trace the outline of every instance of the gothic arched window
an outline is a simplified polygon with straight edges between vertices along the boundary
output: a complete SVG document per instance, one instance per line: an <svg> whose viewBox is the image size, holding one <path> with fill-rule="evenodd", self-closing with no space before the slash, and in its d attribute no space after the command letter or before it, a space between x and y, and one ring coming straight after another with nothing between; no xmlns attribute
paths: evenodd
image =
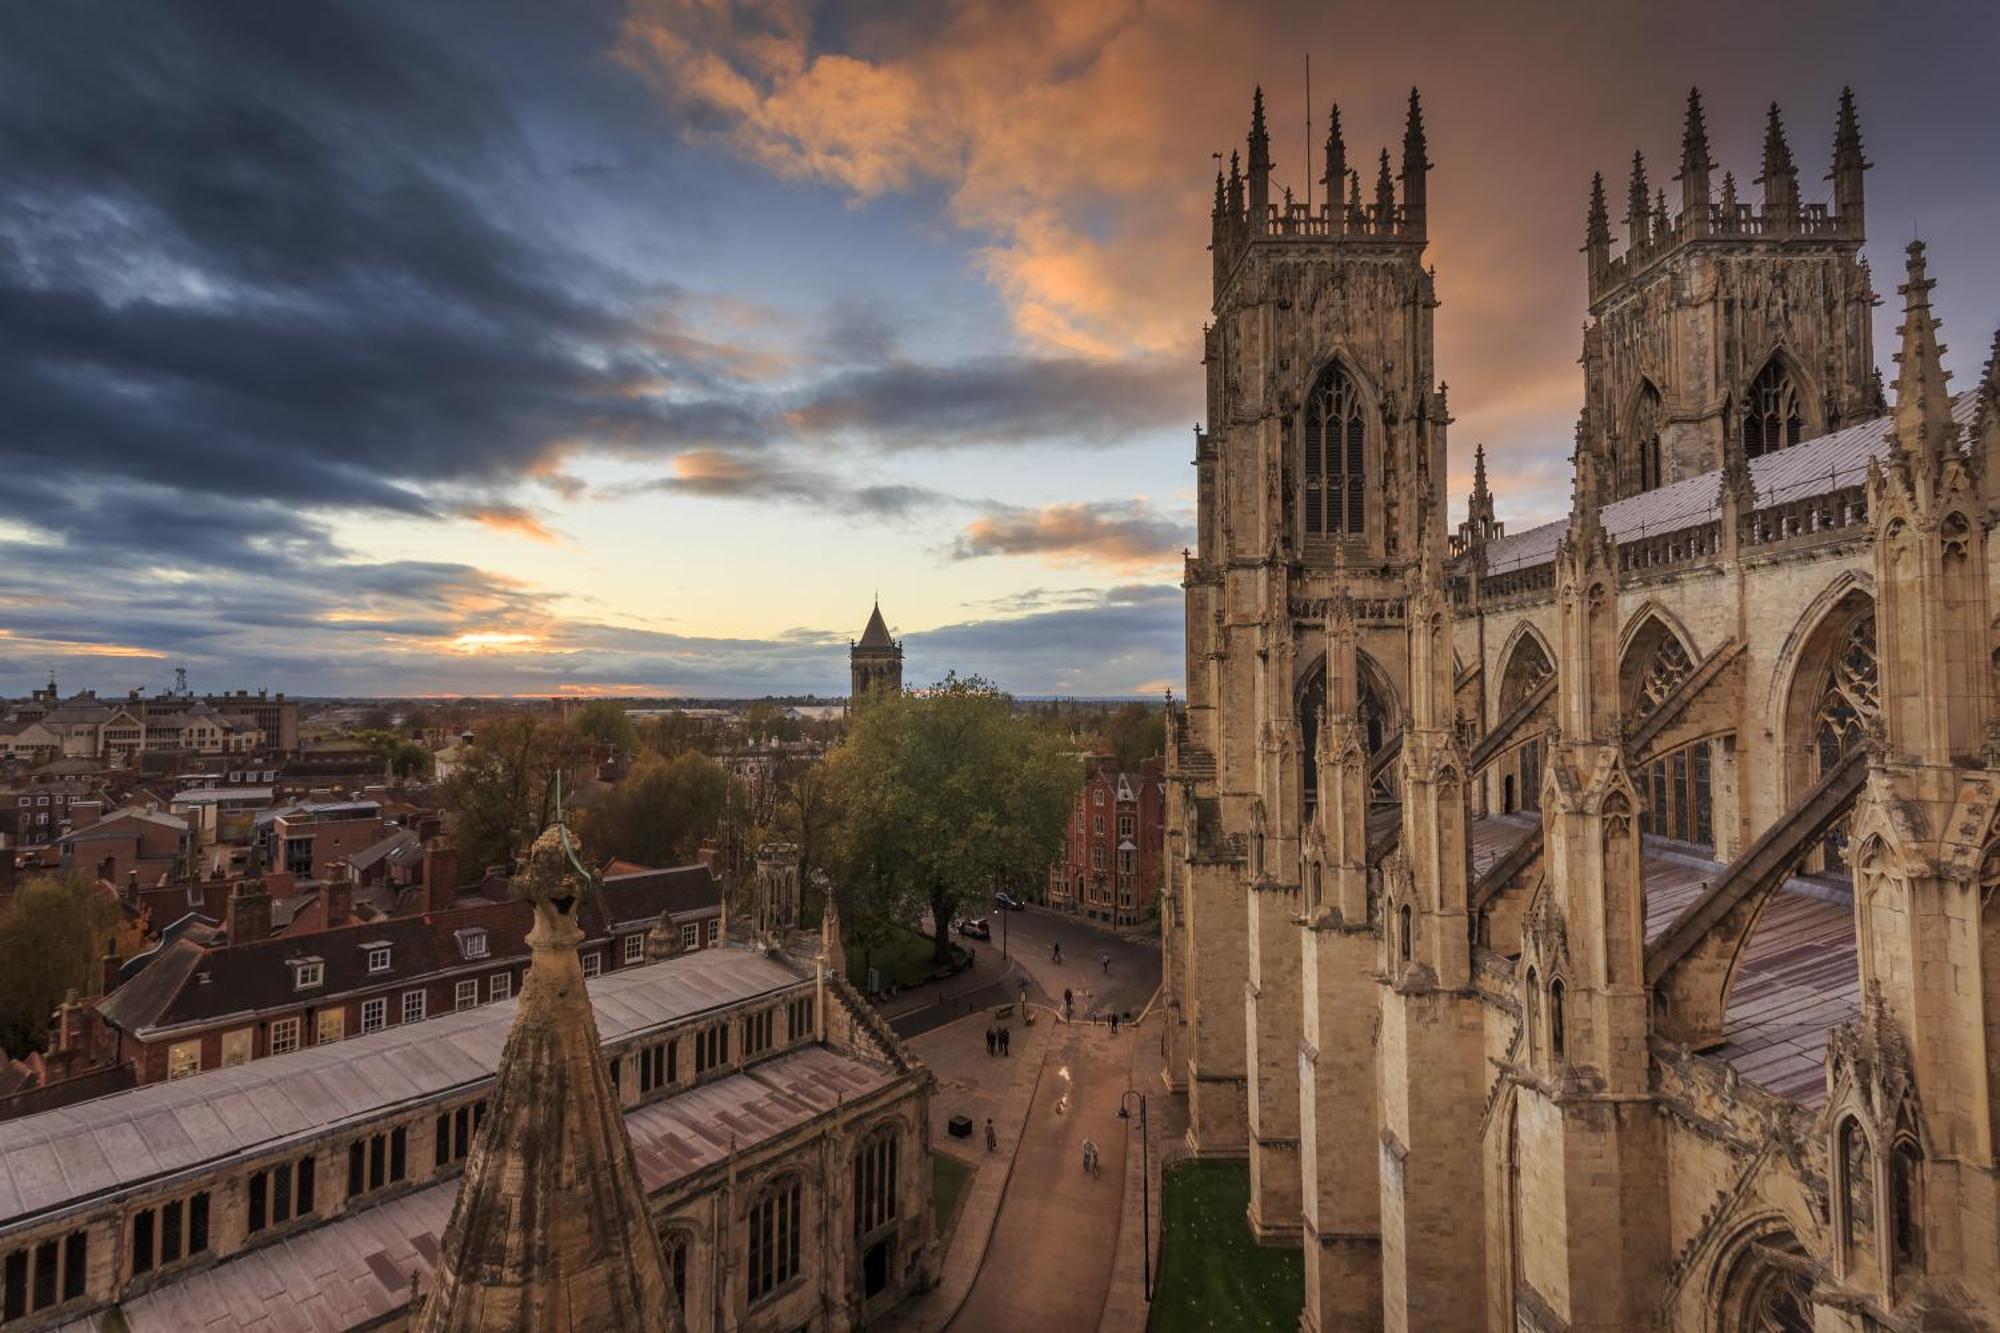
<svg viewBox="0 0 2000 1333"><path fill-rule="evenodd" d="M1859 1121L1850 1117L1842 1121L1837 1136L1838 1159L1835 1165L1838 1196L1842 1203L1842 1239L1849 1268L1872 1268L1874 1256L1874 1180L1871 1144Z"/></svg>
<svg viewBox="0 0 2000 1333"><path fill-rule="evenodd" d="M853 1159L854 1234L858 1238L867 1236L896 1219L898 1192L898 1136L894 1127L888 1126L874 1133L865 1141Z"/></svg>
<svg viewBox="0 0 2000 1333"><path fill-rule="evenodd" d="M1549 988L1549 1014L1551 1059L1557 1063L1566 1060L1566 1038L1565 989L1563 982L1559 979L1551 981Z"/></svg>
<svg viewBox="0 0 2000 1333"><path fill-rule="evenodd" d="M788 1282L801 1271L802 1182L795 1176L766 1187L751 1203L746 1220L747 1246L747 1299L754 1304Z"/></svg>
<svg viewBox="0 0 2000 1333"><path fill-rule="evenodd" d="M1540 1007L1539 981L1535 969L1531 967L1526 972L1526 998L1524 1032L1527 1057L1530 1064L1534 1063L1539 1054L1540 1043L1539 1039Z"/></svg>
<svg viewBox="0 0 2000 1333"><path fill-rule="evenodd" d="M675 1232L668 1238L665 1249L668 1270L673 1284L673 1296L678 1309L685 1318L687 1307L687 1293L688 1267L691 1239L687 1232Z"/></svg>
<svg viewBox="0 0 2000 1333"><path fill-rule="evenodd" d="M1304 458L1302 496L1304 533L1307 537L1358 536L1364 532L1365 422L1361 401L1352 379L1337 363L1324 370L1306 398L1303 428Z"/></svg>
<svg viewBox="0 0 2000 1333"><path fill-rule="evenodd" d="M1879 714L1880 705L1876 655L1876 621L1872 610L1854 617L1835 646L1814 718L1813 752L1819 774L1827 773L1861 742L1869 723ZM1822 841L1825 867L1830 873L1845 864L1845 827L1838 822Z"/></svg>
<svg viewBox="0 0 2000 1333"><path fill-rule="evenodd" d="M1746 458L1752 458L1800 443L1804 427L1800 396L1796 384L1775 357L1759 374L1749 389L1742 419L1742 440Z"/></svg>
<svg viewBox="0 0 2000 1333"><path fill-rule="evenodd" d="M1889 1159L1889 1184L1891 1240L1894 1260L1899 1270L1919 1269L1923 1262L1923 1233L1921 1176L1923 1156L1920 1146L1908 1134L1897 1138Z"/></svg>
<svg viewBox="0 0 2000 1333"><path fill-rule="evenodd" d="M1659 487L1663 480L1661 449L1661 426L1662 408L1659 392L1649 383L1645 383L1628 427L1627 438L1630 455L1625 469L1631 491L1645 491Z"/></svg>
<svg viewBox="0 0 2000 1333"><path fill-rule="evenodd" d="M1812 1333L1809 1266L1797 1239L1788 1231L1774 1231L1746 1240L1729 1266L1721 1292L1715 1327L1719 1333Z"/></svg>
<svg viewBox="0 0 2000 1333"><path fill-rule="evenodd" d="M1410 905L1404 904L1399 910L1400 960L1407 963L1412 960L1413 953L1413 913Z"/></svg>

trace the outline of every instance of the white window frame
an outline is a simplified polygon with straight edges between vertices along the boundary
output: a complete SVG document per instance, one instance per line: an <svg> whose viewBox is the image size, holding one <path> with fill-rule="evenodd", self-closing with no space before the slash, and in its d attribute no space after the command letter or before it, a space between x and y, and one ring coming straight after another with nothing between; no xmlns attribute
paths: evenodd
<svg viewBox="0 0 2000 1333"><path fill-rule="evenodd" d="M294 963L295 976L294 981L295 990L304 990L316 988L324 984L324 962L317 960L301 960Z"/></svg>
<svg viewBox="0 0 2000 1333"><path fill-rule="evenodd" d="M602 951L593 951L581 957L582 974L587 978L592 978L601 975L603 958Z"/></svg>
<svg viewBox="0 0 2000 1333"><path fill-rule="evenodd" d="M512 994L512 976L510 972L503 971L491 975L488 979L488 993L490 1001L498 1001L510 998Z"/></svg>
<svg viewBox="0 0 2000 1333"><path fill-rule="evenodd" d="M628 965L643 962L644 952L644 933L633 933L623 937L623 962Z"/></svg>
<svg viewBox="0 0 2000 1333"><path fill-rule="evenodd" d="M198 1074L202 1071L201 1038L175 1043L169 1047L167 1059L167 1080L172 1081Z"/></svg>
<svg viewBox="0 0 2000 1333"><path fill-rule="evenodd" d="M331 1041L336 1042L345 1038L345 1006L329 1006L317 1011L315 1025L315 1044L325 1044ZM338 1029L328 1036L329 1019Z"/></svg>
<svg viewBox="0 0 2000 1333"><path fill-rule="evenodd" d="M272 1055L281 1055L298 1050L301 1036L302 1020L296 1016L272 1021L270 1026L268 1052Z"/></svg>
<svg viewBox="0 0 2000 1333"><path fill-rule="evenodd" d="M378 996L363 1001L361 1011L361 1032L365 1034L383 1030L387 1025L387 996Z"/></svg>
<svg viewBox="0 0 2000 1333"><path fill-rule="evenodd" d="M423 1022L427 1015L427 991L419 988L402 992L400 1003L401 1023Z"/></svg>
<svg viewBox="0 0 2000 1333"><path fill-rule="evenodd" d="M469 928L456 933L462 957L468 960L484 959L490 956L490 944L486 930L482 928Z"/></svg>
<svg viewBox="0 0 2000 1333"><path fill-rule="evenodd" d="M706 942L710 945L714 945L719 941L720 917L711 917L706 924Z"/></svg>
<svg viewBox="0 0 2000 1333"><path fill-rule="evenodd" d="M454 1009L459 1011L479 1005L479 983L477 977L459 980L455 985Z"/></svg>
<svg viewBox="0 0 2000 1333"><path fill-rule="evenodd" d="M367 951L367 970L371 975L388 971L392 965L392 950L389 945L369 947Z"/></svg>

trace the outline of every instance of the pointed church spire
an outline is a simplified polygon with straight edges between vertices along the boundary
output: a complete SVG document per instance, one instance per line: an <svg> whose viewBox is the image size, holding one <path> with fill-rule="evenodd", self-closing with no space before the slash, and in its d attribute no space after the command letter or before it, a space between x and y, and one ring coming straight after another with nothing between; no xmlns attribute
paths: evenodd
<svg viewBox="0 0 2000 1333"><path fill-rule="evenodd" d="M1720 216L1724 230L1736 230L1740 208L1740 202L1736 183L1732 172L1725 172L1720 208Z"/></svg>
<svg viewBox="0 0 2000 1333"><path fill-rule="evenodd" d="M1636 250L1646 245L1650 230L1649 189L1642 151L1634 151L1631 176L1628 186L1628 211L1625 219L1628 229L1628 249Z"/></svg>
<svg viewBox="0 0 2000 1333"><path fill-rule="evenodd" d="M514 889L532 907L531 959L489 1101L490 1111L458 1189L431 1293L409 1326L417 1333L473 1333L500 1328L550 1333L612 1328L682 1328L674 1288L644 1194L617 1092L612 1088L576 946L583 937L575 918L590 885L566 830L557 822L537 837Z"/></svg>
<svg viewBox="0 0 2000 1333"><path fill-rule="evenodd" d="M1341 195L1348 171L1345 146L1341 130L1339 106L1335 104L1330 109L1328 134L1325 146L1325 174L1319 183L1324 187L1329 217L1338 219L1341 212Z"/></svg>
<svg viewBox="0 0 2000 1333"><path fill-rule="evenodd" d="M1980 468L1982 486L1989 498L1989 506L2000 497L2000 330L1996 330L1990 354L1976 390L1976 407L1969 441Z"/></svg>
<svg viewBox="0 0 2000 1333"><path fill-rule="evenodd" d="M1252 121L1248 139L1248 203L1252 232L1261 232L1267 228L1271 163L1262 89L1260 84L1254 91Z"/></svg>
<svg viewBox="0 0 2000 1333"><path fill-rule="evenodd" d="M1215 183L1215 192L1212 213L1212 217L1218 220L1224 216L1227 208L1227 199L1224 174L1219 165Z"/></svg>
<svg viewBox="0 0 2000 1333"><path fill-rule="evenodd" d="M1375 219L1377 232L1384 234L1393 233L1395 226L1394 186L1388 150L1384 147L1380 154L1378 177L1376 187Z"/></svg>
<svg viewBox="0 0 2000 1333"><path fill-rule="evenodd" d="M1798 209L1798 189L1796 168L1786 138L1778 104L1774 101L1769 105L1762 172L1757 182L1764 186L1764 210L1767 229L1793 231Z"/></svg>
<svg viewBox="0 0 2000 1333"><path fill-rule="evenodd" d="M1431 165L1427 158L1425 133L1418 88L1412 87L1409 98L1404 141L1402 178L1404 199L1403 232L1417 240L1426 236L1427 173Z"/></svg>
<svg viewBox="0 0 2000 1333"><path fill-rule="evenodd" d="M1608 265L1611 241L1603 177L1601 172L1595 172L1592 179L1586 224L1586 243L1583 248L1588 273L1595 274Z"/></svg>
<svg viewBox="0 0 2000 1333"><path fill-rule="evenodd" d="M1835 213L1857 236L1865 232L1864 172L1872 165L1865 160L1852 88L1843 88L1839 103L1832 169L1828 178L1833 182Z"/></svg>
<svg viewBox="0 0 2000 1333"><path fill-rule="evenodd" d="M1351 169L1348 178L1348 195L1346 231L1359 232L1365 228L1365 217L1363 211L1361 192L1361 182L1358 169Z"/></svg>
<svg viewBox="0 0 2000 1333"><path fill-rule="evenodd" d="M1236 150L1231 150L1228 179L1228 209L1232 218L1241 221L1244 215L1245 195L1240 155Z"/></svg>
<svg viewBox="0 0 2000 1333"><path fill-rule="evenodd" d="M1665 238L1670 228L1666 197L1663 187L1656 190L1653 218L1653 234L1656 240Z"/></svg>
<svg viewBox="0 0 2000 1333"><path fill-rule="evenodd" d="M1701 232L1707 229L1709 198L1709 174L1715 164L1710 160L1708 139L1699 87L1690 87L1684 127L1682 159L1678 179L1682 186L1682 212L1690 231Z"/></svg>
<svg viewBox="0 0 2000 1333"><path fill-rule="evenodd" d="M1893 358L1899 366L1894 414L1896 450L1934 466L1955 449L1956 428L1951 416L1951 400L1944 386L1948 375L1941 363L1943 348L1935 338L1939 322L1932 316L1929 294L1935 282L1926 276L1925 246L1915 239L1909 244L1906 280L1898 289L1905 301L1904 319L1898 330L1903 345Z"/></svg>
<svg viewBox="0 0 2000 1333"><path fill-rule="evenodd" d="M1492 501L1489 485L1483 442L1475 444L1475 459L1474 480L1470 503L1474 507L1491 511Z"/></svg>

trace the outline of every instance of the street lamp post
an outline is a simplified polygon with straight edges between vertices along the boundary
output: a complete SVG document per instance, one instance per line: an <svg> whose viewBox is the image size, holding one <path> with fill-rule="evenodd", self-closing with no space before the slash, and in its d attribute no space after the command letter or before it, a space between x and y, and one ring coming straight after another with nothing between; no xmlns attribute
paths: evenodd
<svg viewBox="0 0 2000 1333"><path fill-rule="evenodd" d="M1153 1294L1150 1261L1150 1155L1146 1095L1136 1090L1126 1089L1121 1097L1118 1113L1119 1118L1128 1119L1127 1098L1138 1098L1142 1159L1142 1284L1145 1298L1150 1304Z"/></svg>

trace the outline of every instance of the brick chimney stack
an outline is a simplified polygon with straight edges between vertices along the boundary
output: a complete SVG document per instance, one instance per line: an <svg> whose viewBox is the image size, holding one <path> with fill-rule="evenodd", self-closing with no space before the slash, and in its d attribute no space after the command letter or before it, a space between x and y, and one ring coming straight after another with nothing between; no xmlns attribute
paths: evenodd
<svg viewBox="0 0 2000 1333"><path fill-rule="evenodd" d="M353 897L354 887L351 868L345 860L329 863L328 876L324 890L325 920L326 928L333 929L349 924L353 918Z"/></svg>
<svg viewBox="0 0 2000 1333"><path fill-rule="evenodd" d="M438 913L449 909L455 905L458 886L459 862L457 849L448 845L439 844L426 848L422 868L424 912Z"/></svg>
<svg viewBox="0 0 2000 1333"><path fill-rule="evenodd" d="M262 940L270 936L272 921L271 903L261 878L253 876L242 880L236 884L229 900L225 919L228 941L231 945Z"/></svg>

